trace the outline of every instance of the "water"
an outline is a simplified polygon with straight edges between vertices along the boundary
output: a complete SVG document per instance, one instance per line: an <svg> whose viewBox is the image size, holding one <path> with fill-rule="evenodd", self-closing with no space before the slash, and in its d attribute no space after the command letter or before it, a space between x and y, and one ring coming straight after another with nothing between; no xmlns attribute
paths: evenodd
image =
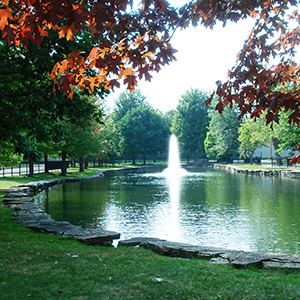
<svg viewBox="0 0 300 300"><path fill-rule="evenodd" d="M52 187L40 194L39 201L45 206L45 210L56 220L65 220L84 227L100 228L121 232L121 239L140 236L155 237L179 242L241 250L252 251L300 254L300 202L299 195L300 189L298 181L284 178L252 176L228 173L219 170L195 171L189 171L188 176L164 176L161 171L155 172L136 171L116 172L96 180L68 183Z"/></svg>

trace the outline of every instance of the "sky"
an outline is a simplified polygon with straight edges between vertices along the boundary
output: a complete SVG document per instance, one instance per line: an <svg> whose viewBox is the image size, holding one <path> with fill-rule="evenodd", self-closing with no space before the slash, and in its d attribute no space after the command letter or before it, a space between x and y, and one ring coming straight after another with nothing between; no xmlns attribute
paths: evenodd
<svg viewBox="0 0 300 300"><path fill-rule="evenodd" d="M251 30L253 25L253 20L246 20L236 23L228 22L225 28L219 24L213 30L207 29L202 26L196 28L192 27L184 30L177 29L171 41L174 48L179 51L175 55L177 61L173 61L169 65L163 66L159 72L150 73L153 77L149 83L144 80L138 81L138 87L151 105L163 113L176 108L178 101L183 94L192 88L202 89L208 92L215 89L217 80L225 81L229 70L235 65L237 54L241 49ZM108 107L113 108L115 99L127 88L121 87L113 92L106 98Z"/></svg>

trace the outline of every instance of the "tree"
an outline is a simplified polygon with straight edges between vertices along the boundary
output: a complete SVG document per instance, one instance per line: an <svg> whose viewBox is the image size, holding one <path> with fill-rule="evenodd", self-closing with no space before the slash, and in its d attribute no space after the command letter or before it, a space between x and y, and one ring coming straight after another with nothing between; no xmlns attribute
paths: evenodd
<svg viewBox="0 0 300 300"><path fill-rule="evenodd" d="M277 0L253 0L249 1L199 0L190 1L179 8L169 6L166 0L142 0L140 10L131 10L133 0L82 1L70 0L21 1L17 0L3 0L0 7L0 29L3 39L9 44L25 47L31 42L41 45L46 37L55 32L59 38L65 37L67 41L72 41L77 33L85 29L89 31L92 39L97 44L90 52L82 53L78 48L67 54L66 58L56 64L51 73L51 77L57 88L72 99L75 86L93 92L95 87L110 89L123 82L131 91L137 86L137 77L151 81L151 72L159 71L162 66L174 60L175 51L170 43L174 31L178 28L201 25L212 28L219 21L225 26L228 21L236 21L249 17L256 19L256 23L249 37L240 53L236 64L229 73L228 81L224 83L219 82L215 93L220 97L216 108L220 113L227 105L231 106L236 102L240 111L240 118L248 114L252 117L260 117L265 110L267 123L277 122L281 107L292 112L289 116L289 123L300 123L300 114L299 87L295 84L292 91L285 88L285 83L297 83L299 79L299 66L295 58L295 47L299 45L300 19L297 9L298 1L292 0L281 1ZM279 57L278 61L270 61L274 56ZM275 90L280 84L284 86L279 90ZM214 94L206 102L211 103Z"/></svg>
<svg viewBox="0 0 300 300"><path fill-rule="evenodd" d="M217 111L213 110L210 111L211 120L210 120L208 132L204 144L206 153L209 158L216 158L219 160L224 160L230 163L232 157L236 155L239 145L238 138L238 134L239 122L237 117L239 112L236 110L232 110L226 107L221 115Z"/></svg>
<svg viewBox="0 0 300 300"><path fill-rule="evenodd" d="M102 115L98 107L90 101L90 98L82 96L83 92L74 94L73 101L71 101L64 95L59 93L55 96L52 91L53 84L50 78L49 73L54 63L58 60L64 57L64 52L78 47L83 51L89 51L92 47L91 41L88 37L87 32L83 31L78 36L75 41L70 43L64 39L59 40L53 33L44 38L43 44L39 46L29 42L27 49L10 46L0 40L0 57L1 61L0 70L0 87L1 91L0 106L0 141L15 146L14 152L21 154L25 154L31 160L35 160L41 156L39 147L32 148L33 144L47 143L51 140L52 136L58 135L59 130L57 121L64 120L83 126L89 121L91 117L100 120ZM78 40L83 42L78 46Z"/></svg>
<svg viewBox="0 0 300 300"><path fill-rule="evenodd" d="M120 94L118 98L115 102L115 108L114 113L115 111L114 118L117 120L121 120L126 114L128 111L132 110L141 106L150 107L150 105L146 102L146 98L139 89L138 89L131 92L125 91Z"/></svg>
<svg viewBox="0 0 300 300"><path fill-rule="evenodd" d="M207 129L209 123L208 110L204 102L207 99L208 95L207 93L201 90L197 89L192 89L181 96L179 103L177 107L177 111L174 116L171 130L177 137L182 151L186 156L188 160L192 157L196 160L198 158L205 157L204 142L206 137Z"/></svg>
<svg viewBox="0 0 300 300"><path fill-rule="evenodd" d="M0 142L0 168L7 167L11 167L16 165L21 162L21 157L14 154L14 145L8 143Z"/></svg>
<svg viewBox="0 0 300 300"><path fill-rule="evenodd" d="M167 111L164 115L163 113L163 118L168 127L169 128L171 129L174 116L176 114L176 110L169 110L171 111Z"/></svg>
<svg viewBox="0 0 300 300"><path fill-rule="evenodd" d="M256 121L254 119L244 118L238 130L239 134L238 139L240 143L240 147L239 147L242 151L241 156L251 158L252 163L252 158L254 153L256 149L263 146L267 146L270 141L271 134L270 129L265 123L264 119L260 119Z"/></svg>
<svg viewBox="0 0 300 300"><path fill-rule="evenodd" d="M300 127L296 125L289 124L289 116L287 116L291 113L287 113L281 112L279 124L275 124L274 129L273 136L277 139L279 140L278 148L278 152L281 153L282 151L289 150L290 150L292 154L294 152L299 151L300 131Z"/></svg>
<svg viewBox="0 0 300 300"><path fill-rule="evenodd" d="M58 0L32 1L10 1L6 0L1 2L0 15L0 29L4 40L11 44L27 46L30 41L40 45L45 37L52 31L57 32L60 38L64 37L68 40L74 39L74 33L81 31L87 26L92 38L98 44L88 53L81 53L77 50L72 51L63 61L57 63L51 74L52 78L62 91L72 98L74 87L87 88L92 92L95 86L109 88L117 86L121 80L131 90L137 85L137 76L150 80L152 71L159 71L160 67L174 60L175 51L170 44L171 36L177 28L185 28L191 24L195 27L199 24L212 28L218 20L225 25L229 21L236 21L249 17L256 18L257 22L248 40L240 53L236 66L231 70L228 82L218 86L217 93L220 97L218 108L221 112L224 107L233 101L239 104L241 116L249 112L254 116L260 116L262 110L268 108L267 121L277 120L278 108L283 107L296 111L289 116L291 121L299 123L298 89L292 92L285 91L273 92L272 88L282 82L298 80L298 65L293 60L295 53L295 48L299 43L299 16L297 11L287 9L297 7L297 1L293 0L281 1L277 0L227 1L220 0L212 1L203 1L197 0L186 3L180 8L170 7L165 0L142 0L140 10L133 11L129 8L133 1L125 0L91 1L87 0L79 2L74 0L68 1ZM269 59L274 55L280 56L280 62L273 66L269 66ZM295 28L289 28L289 16L296 24ZM89 72L96 68L96 73Z"/></svg>
<svg viewBox="0 0 300 300"><path fill-rule="evenodd" d="M142 106L129 110L120 122L121 143L125 153L133 158L133 164L135 164L135 160L138 155L142 155L143 157L144 164L146 164L146 155L151 155L155 157L161 152L166 149L167 140L170 132L169 131L161 116L156 112L148 107Z"/></svg>

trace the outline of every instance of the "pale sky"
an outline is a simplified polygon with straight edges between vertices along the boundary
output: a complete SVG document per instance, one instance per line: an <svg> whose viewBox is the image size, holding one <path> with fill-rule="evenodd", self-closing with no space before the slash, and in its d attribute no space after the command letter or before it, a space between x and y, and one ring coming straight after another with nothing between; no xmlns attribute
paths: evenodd
<svg viewBox="0 0 300 300"><path fill-rule="evenodd" d="M237 54L241 49L251 30L254 23L254 20L245 20L237 23L228 23L225 28L218 24L213 30L207 29L201 26L196 28L192 27L182 31L178 29L172 38L171 43L178 52L175 55L177 60L164 67L157 73L150 73L153 77L151 82L146 82L144 79L138 82L138 87L147 98L146 99L154 108L159 110L164 113L168 111L176 108L181 95L192 88L197 88L209 91L215 89L217 80L225 81L227 76L228 70L235 65ZM106 98L109 107L113 107L114 101L125 88L118 88Z"/></svg>

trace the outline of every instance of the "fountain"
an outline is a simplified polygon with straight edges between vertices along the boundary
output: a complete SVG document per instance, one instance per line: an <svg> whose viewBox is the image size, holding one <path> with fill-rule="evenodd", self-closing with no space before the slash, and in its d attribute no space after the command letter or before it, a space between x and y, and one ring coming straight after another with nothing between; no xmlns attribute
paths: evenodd
<svg viewBox="0 0 300 300"><path fill-rule="evenodd" d="M181 168L179 151L178 144L178 142L176 137L173 133L170 138L169 147L168 167L162 172L165 174L169 174L167 175L174 174L183 175L187 173L187 172L185 169Z"/></svg>

